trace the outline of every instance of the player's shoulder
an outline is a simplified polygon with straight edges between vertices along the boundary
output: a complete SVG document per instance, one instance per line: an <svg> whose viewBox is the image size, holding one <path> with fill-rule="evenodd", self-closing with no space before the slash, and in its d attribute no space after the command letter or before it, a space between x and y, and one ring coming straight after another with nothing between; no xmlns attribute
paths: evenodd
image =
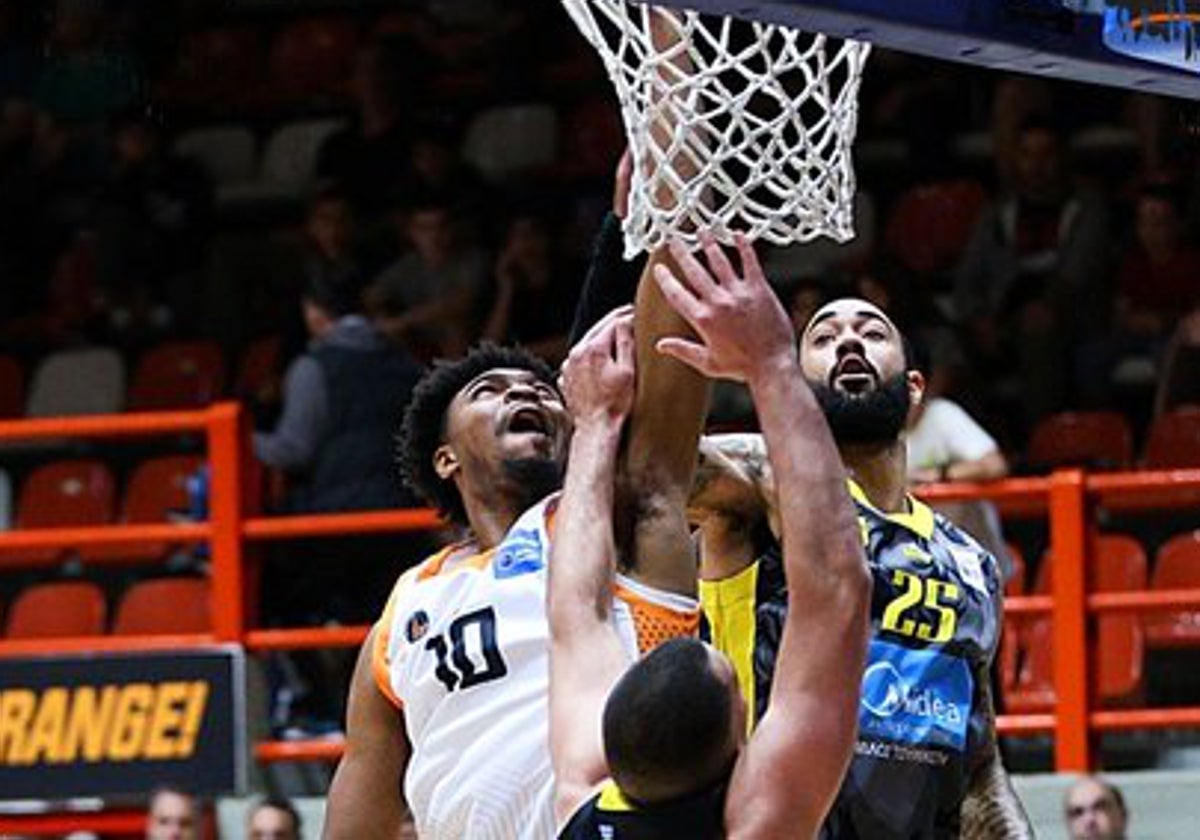
<svg viewBox="0 0 1200 840"><path fill-rule="evenodd" d="M949 557L955 564L960 575L969 582L983 583L982 587L990 592L999 591L1001 576L999 562L996 557L969 533L956 525L942 514L934 511L933 515L934 527L933 541L945 547Z"/></svg>

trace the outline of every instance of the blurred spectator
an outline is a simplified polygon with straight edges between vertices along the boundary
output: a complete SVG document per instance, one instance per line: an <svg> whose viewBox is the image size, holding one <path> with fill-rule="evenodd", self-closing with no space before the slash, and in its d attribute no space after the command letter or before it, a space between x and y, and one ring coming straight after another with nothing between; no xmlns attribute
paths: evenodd
<svg viewBox="0 0 1200 840"><path fill-rule="evenodd" d="M1022 75L1010 75L996 79L993 90L990 125L994 160L998 183L1002 191L1009 192L1019 190L1020 177L1021 139L1024 129L1031 121L1046 120L1054 113L1053 88L1045 79Z"/></svg>
<svg viewBox="0 0 1200 840"><path fill-rule="evenodd" d="M62 251L92 219L95 199L103 184L105 169L100 159L66 127L44 113L34 117L31 134L10 148L0 173L0 287L12 314L25 315L46 305L46 275Z"/></svg>
<svg viewBox="0 0 1200 840"><path fill-rule="evenodd" d="M1180 193L1166 183L1144 187L1138 197L1135 210L1135 244L1120 263L1111 331L1081 349L1077 377L1080 394L1089 405L1112 404L1114 389L1151 385L1158 377L1158 364L1178 315L1194 306L1200 298L1200 252L1183 237L1186 213Z"/></svg>
<svg viewBox="0 0 1200 840"><path fill-rule="evenodd" d="M393 431L422 370L404 351L388 343L361 313L361 285L351 277L316 276L301 302L312 340L309 352L292 363L286 375L281 416L273 432L254 434L254 453L261 463L289 474L289 508L298 511L332 511L362 509L390 509L410 504L392 470ZM328 622L353 623L368 620L380 607L397 573L392 558L418 555L400 539L389 535L362 539L348 537L287 546L269 556L263 571L263 615L268 626L314 626ZM301 652L274 657L269 672L273 696L272 719L284 736L310 737L336 730L353 659L335 652Z"/></svg>
<svg viewBox="0 0 1200 840"><path fill-rule="evenodd" d="M1194 309L1182 317L1170 340L1165 356L1154 404L1154 413L1156 417L1179 408L1200 406L1200 309Z"/></svg>
<svg viewBox="0 0 1200 840"><path fill-rule="evenodd" d="M914 483L928 483L942 481L984 481L1002 478L1008 474L1008 464L996 441L957 403L940 396L931 396L915 408L910 423L907 440L909 480Z"/></svg>
<svg viewBox="0 0 1200 840"><path fill-rule="evenodd" d="M266 256L284 269L268 276L260 272L255 273L260 298L253 321L260 332L281 334L283 340L281 354L283 359L292 359L304 353L312 337L302 308L294 304L309 288L322 283L361 282L363 271L360 259L362 246L357 218L345 192L336 183L326 182L317 186L309 198L304 223L299 236L285 235L271 243L278 247L279 254ZM280 396L277 389L256 395L256 407L264 409L277 408Z"/></svg>
<svg viewBox="0 0 1200 840"><path fill-rule="evenodd" d="M927 376L926 399L914 408L910 416L906 439L908 479L912 485L948 481L986 481L1004 478L1009 472L1008 464L996 440L957 403L938 394L945 377L932 372L919 344L916 349L917 365ZM1011 575L1012 566L1002 532L999 514L992 502L981 501L941 502L935 506L938 511L974 537L998 559L1005 579Z"/></svg>
<svg viewBox="0 0 1200 840"><path fill-rule="evenodd" d="M247 840L301 840L301 816L291 801L281 797L267 797L262 800L251 810L248 820Z"/></svg>
<svg viewBox="0 0 1200 840"><path fill-rule="evenodd" d="M353 276L321 275L313 276L301 302L312 342L308 353L292 363L285 377L282 414L274 431L254 435L254 453L263 464L286 473L293 479L289 506L295 510L316 511L391 508L404 502L391 470L391 436L397 418L421 372L419 366L404 352L389 345L362 314L360 285Z"/></svg>
<svg viewBox="0 0 1200 840"><path fill-rule="evenodd" d="M1072 189L1068 179L1063 138L1051 123L1032 120L1022 125L1017 144L1015 192L992 203L981 215L959 268L955 291L956 314L968 332L981 374L994 377L1011 375L1015 368L1019 379L1012 389L1031 420L1058 407L1068 384L1066 353L1075 337L1100 326L1109 253L1107 208L1100 197Z"/></svg>
<svg viewBox="0 0 1200 840"><path fill-rule="evenodd" d="M113 127L114 169L110 183L98 202L95 223L98 280L107 300L112 330L119 335L133 335L167 328L179 317L194 312L196 302L189 297L203 262L213 207L213 189L205 170L193 160L173 156L165 145L161 113L153 106L133 106L118 117Z"/></svg>
<svg viewBox="0 0 1200 840"><path fill-rule="evenodd" d="M195 796L181 788L170 786L160 786L151 793L148 805L146 832L146 840L196 840L200 835L201 817L199 805Z"/></svg>
<svg viewBox="0 0 1200 840"><path fill-rule="evenodd" d="M354 211L345 192L335 185L330 184L319 188L308 204L308 214L305 220L305 240L302 272L308 285L326 278L334 280L354 275L360 270L354 253L355 239L355 224Z"/></svg>
<svg viewBox="0 0 1200 840"><path fill-rule="evenodd" d="M4 0L0 5L0 155L6 155L14 147L28 141L33 129L32 91L41 70L41 55L32 31L30 5L12 0Z"/></svg>
<svg viewBox="0 0 1200 840"><path fill-rule="evenodd" d="M52 27L47 44L47 59L34 90L34 102L43 110L59 121L72 126L97 124L144 96L146 85L135 58L111 40L113 19L106 8L106 0L56 0L53 9Z"/></svg>
<svg viewBox="0 0 1200 840"><path fill-rule="evenodd" d="M1083 776L1068 789L1064 799L1064 813L1066 825L1071 840L1125 840L1129 819L1129 815L1123 795L1115 785L1095 776Z"/></svg>
<svg viewBox="0 0 1200 840"><path fill-rule="evenodd" d="M461 234L447 197L434 194L418 198L400 218L400 225L413 249L390 266L374 281L368 294L370 308L380 327L388 337L423 358L433 356L454 357L462 354L477 334L478 307L486 287L488 266L486 255L480 250L460 242Z"/></svg>
<svg viewBox="0 0 1200 840"><path fill-rule="evenodd" d="M413 134L404 178L397 194L398 204L403 207L415 196L435 194L446 196L453 202L453 210L464 222L473 223L495 210L488 202L487 187L474 169L464 161L459 153L461 143L458 130L444 120L424 122Z"/></svg>
<svg viewBox="0 0 1200 840"><path fill-rule="evenodd" d="M317 174L320 178L332 180L344 189L355 209L367 219L381 218L406 175L405 162L409 160L412 106L405 98L405 92L421 92L423 83L414 62L406 61L407 47L393 39L378 39L363 47L356 59L351 82L351 91L357 110L354 124L330 137L323 145L318 155Z"/></svg>
<svg viewBox="0 0 1200 840"><path fill-rule="evenodd" d="M549 221L531 213L515 215L510 221L501 252L495 261L493 302L484 323L483 338L499 343L519 343L554 364L559 363L566 354L571 315L577 298L581 269L567 264L556 252Z"/></svg>

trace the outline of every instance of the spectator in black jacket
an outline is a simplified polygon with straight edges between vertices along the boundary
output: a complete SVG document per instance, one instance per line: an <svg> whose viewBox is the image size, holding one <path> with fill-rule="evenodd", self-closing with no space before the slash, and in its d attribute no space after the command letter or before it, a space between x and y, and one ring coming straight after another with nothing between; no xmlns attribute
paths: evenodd
<svg viewBox="0 0 1200 840"><path fill-rule="evenodd" d="M292 363L285 377L282 414L274 431L254 435L254 454L264 465L285 472L292 480L289 507L297 510L320 511L387 508L405 503L391 469L391 440L393 429L422 370L405 352L386 342L361 312L361 286L352 272L314 272L303 296L303 314L311 340L309 351Z"/></svg>

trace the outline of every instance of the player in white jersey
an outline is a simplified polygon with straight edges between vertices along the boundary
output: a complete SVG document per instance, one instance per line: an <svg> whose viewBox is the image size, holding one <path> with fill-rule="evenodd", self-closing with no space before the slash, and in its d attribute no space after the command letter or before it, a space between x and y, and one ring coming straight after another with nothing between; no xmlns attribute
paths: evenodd
<svg viewBox="0 0 1200 840"><path fill-rule="evenodd" d="M450 518L468 529L468 539L444 550L404 576L364 646L350 691L346 752L330 791L325 834L327 838L394 838L414 829L422 839L552 838L554 832L547 725L548 633L545 616L545 557L552 524L553 494L560 486L571 425L549 368L526 353L486 345L456 363L438 365L418 386L406 414L401 453L408 479ZM651 281L641 283L635 315L638 346L656 361L640 366L618 489L618 560L627 577L621 597L628 648L691 632L697 624L695 567L684 509L693 475L708 383L688 367L649 351L660 337L687 332Z"/></svg>

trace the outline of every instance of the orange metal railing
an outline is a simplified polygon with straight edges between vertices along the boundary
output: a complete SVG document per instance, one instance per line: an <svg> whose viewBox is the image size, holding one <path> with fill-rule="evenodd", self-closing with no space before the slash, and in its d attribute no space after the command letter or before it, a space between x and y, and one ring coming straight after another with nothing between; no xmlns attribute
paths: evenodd
<svg viewBox="0 0 1200 840"><path fill-rule="evenodd" d="M0 640L0 658L70 651L157 649L218 643L239 643L252 652L305 648L358 646L368 627L260 629L248 626L249 607L247 546L259 542L341 534L428 530L439 524L432 511L417 510L278 517L256 517L251 506L253 478L244 417L237 404L227 403L196 411L129 414L117 416L0 421L0 441L75 438L96 439L161 436L195 433L204 435L210 466L210 521L181 524L147 524L0 532L0 550L159 541L210 542L212 563L212 631L206 635L99 637L28 641ZM1086 568L1095 505L1124 511L1190 505L1200 502L1200 470L1094 474L1068 469L1043 478L1021 478L986 484L938 485L921 490L927 500L991 499L1008 515L1047 516L1055 565L1051 595L1010 598L1005 611L1015 615L1052 615L1055 652L1053 678L1057 701L1054 712L1000 716L999 730L1008 735L1053 734L1056 766L1060 771L1079 771L1093 766L1093 736L1101 731L1200 726L1200 708L1094 710L1089 690L1089 617L1096 612L1200 608L1200 590L1088 594ZM254 748L259 761L334 760L341 754L339 742L262 742Z"/></svg>
<svg viewBox="0 0 1200 840"><path fill-rule="evenodd" d="M1200 727L1200 707L1106 710L1093 709L1090 691L1089 616L1095 613L1121 611L1143 613L1200 608L1200 589L1087 593L1087 566L1096 506L1112 511L1138 511L1193 506L1200 502L1200 469L1091 474L1078 470L1062 470L1046 478L1014 479L988 484L962 484L931 487L921 493L928 500L991 499L1006 513L1024 515L1045 511L1049 520L1050 552L1055 564L1050 596L1012 597L1005 602L1006 614L1051 614L1053 630L1055 711L1049 714L1000 715L997 728L1006 735L1053 733L1055 748L1055 768L1060 772L1089 770L1095 762L1094 735L1106 731Z"/></svg>

